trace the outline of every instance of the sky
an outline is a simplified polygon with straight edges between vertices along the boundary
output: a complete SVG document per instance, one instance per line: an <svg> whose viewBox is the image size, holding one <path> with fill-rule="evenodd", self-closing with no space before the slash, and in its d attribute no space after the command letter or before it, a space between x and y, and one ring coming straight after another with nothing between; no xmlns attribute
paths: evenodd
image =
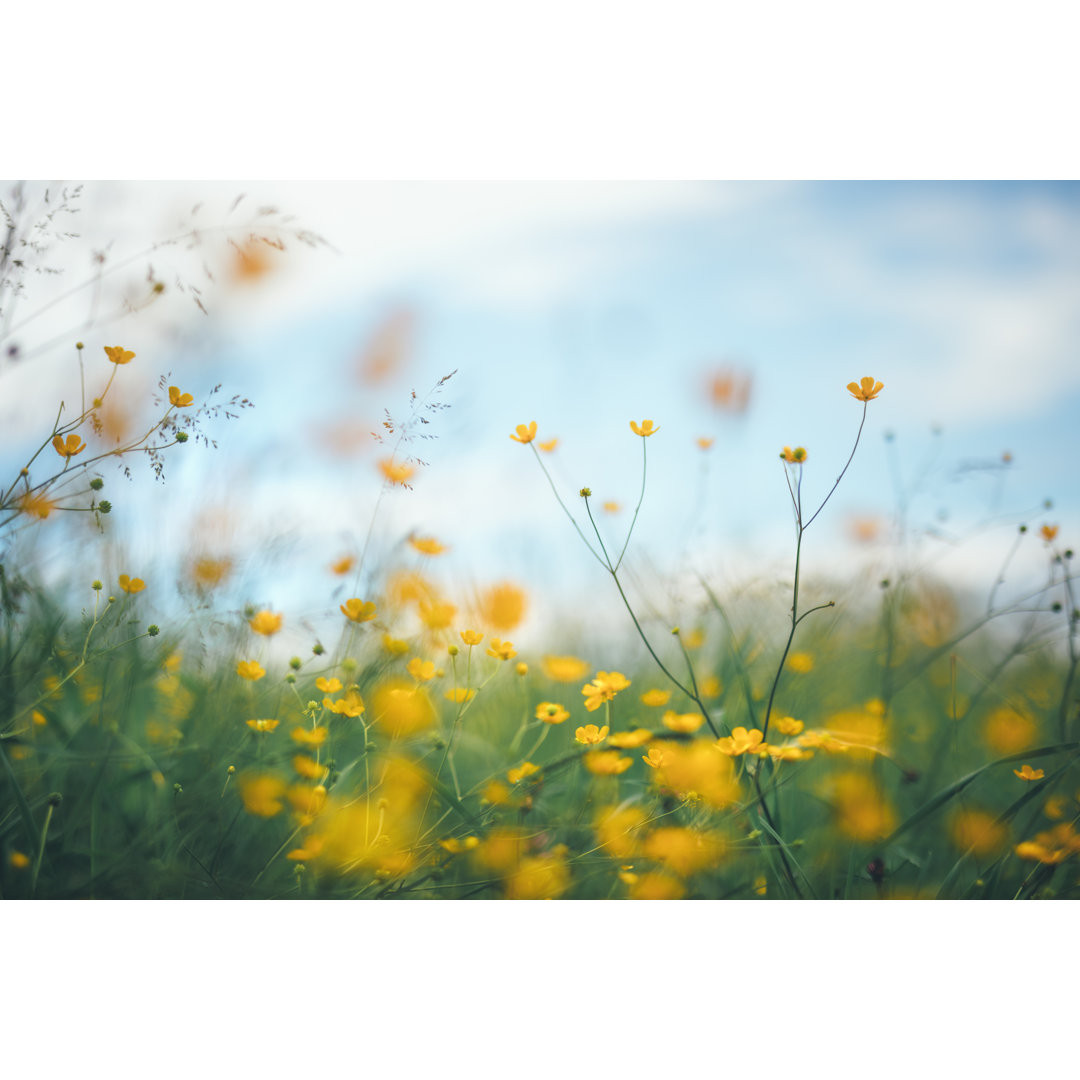
<svg viewBox="0 0 1080 1080"><path fill-rule="evenodd" d="M0 366L0 462L9 474L64 392L71 401L76 369L65 329L87 336L87 362L104 371L100 345L122 343L146 362L122 373L149 390L163 371L199 399L215 385L255 402L240 418L212 426L218 448L188 447L167 465L166 484L108 479L128 560L166 576L208 529L248 556L237 599L315 613L329 604L328 562L371 541L369 567L382 566L410 532L437 537L451 548L437 563L448 579L481 585L507 577L533 587L536 611L612 600L611 584L563 515L529 449L508 439L517 424L538 421L538 440L560 439L545 461L568 508L581 517L580 487L589 485L604 540L620 548L640 491L643 446L628 422L651 418L660 430L648 439L648 484L627 557L632 574L700 573L723 580L789 580L795 534L780 448L805 445L804 500L816 508L850 455L863 410L844 386L869 374L886 386L869 406L858 452L805 544L808 573L879 572L888 562L883 546L854 538L855 521L888 523L904 500L914 553L954 583L988 586L1022 520L1077 530L1078 481L1064 445L1080 403L1080 185L1070 183L182 184L88 184L76 219L80 236L53 248L65 274L36 280L21 309L87 278L88 251L106 249L109 268L157 238L175 235L195 203L203 232L198 249L163 248L148 257L168 291L160 306L104 327L81 330L90 293L84 290L11 335L24 353ZM291 242L263 275L236 281L221 226L272 204L329 242L313 249ZM433 437L398 448L423 460L409 489L384 490L374 462L389 449L370 438L386 415L407 417L412 393L443 406L416 430ZM710 382L725 371L751 386L745 412L716 406ZM387 327L398 330L393 372L379 380L361 373ZM110 278L136 295L147 258ZM210 316L198 313L176 281L197 284Z"/></svg>

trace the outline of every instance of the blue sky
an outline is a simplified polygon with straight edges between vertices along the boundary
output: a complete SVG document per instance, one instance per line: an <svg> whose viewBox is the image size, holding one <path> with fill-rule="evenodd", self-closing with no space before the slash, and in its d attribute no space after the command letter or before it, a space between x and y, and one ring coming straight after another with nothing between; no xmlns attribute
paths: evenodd
<svg viewBox="0 0 1080 1080"><path fill-rule="evenodd" d="M783 577L792 546L791 516L778 451L784 444L807 446L806 500L823 497L850 450L861 410L843 387L869 373L887 385L871 406L861 448L812 539L808 559L821 572L865 556L847 535L851 515L889 515L896 503L888 453L895 450L905 476L936 455L913 520L953 537L989 516L1037 513L1044 497L1056 501L1047 518L1075 530L1080 489L1065 443L1080 404L1080 184L703 184L648 185L275 185L265 193L326 235L338 251L304 252L243 294L229 294L209 335L193 344L164 338L155 358L196 394L217 382L256 401L255 410L218 430L220 450L192 452L165 486L137 485L146 513L130 537L133 558L148 560L185 545L161 522L191 522L211 504L227 505L244 524L232 528L233 543L266 551L268 531L287 537L286 571L251 576L253 599L318 607L327 589L325 562L363 539L379 489L374 448L345 459L328 455L319 437L328 425L349 424L364 432L455 368L432 424L413 492L393 491L380 504L374 551L386 550L412 528L448 542L447 574L478 583L511 576L571 598L605 582L560 513L528 450L507 438L517 423L536 419L542 436L561 438L548 464L573 510L580 485L632 508L640 478L641 444L627 422L651 417L661 428L649 441L650 479L632 550L668 570L682 564ZM389 311L403 304L415 315L415 344L399 377L374 387L355 380L356 357ZM181 196L176 188L131 184L125 192L99 191L123 239L155 229L151 209ZM753 393L745 416L718 412L702 393L708 374L727 364L753 373ZM985 581L1016 528L1012 518L984 528L950 573ZM693 443L699 434L717 439L706 456ZM604 525L625 530L629 508Z"/></svg>

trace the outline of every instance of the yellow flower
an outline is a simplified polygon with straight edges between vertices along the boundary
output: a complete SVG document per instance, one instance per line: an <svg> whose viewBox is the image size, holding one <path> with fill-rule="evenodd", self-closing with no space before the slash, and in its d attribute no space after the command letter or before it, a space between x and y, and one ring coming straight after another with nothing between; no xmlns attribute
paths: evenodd
<svg viewBox="0 0 1080 1080"><path fill-rule="evenodd" d="M834 778L833 805L837 826L841 832L855 840L866 843L878 841L890 833L896 827L897 821L896 815L874 779L866 774L850 772Z"/></svg>
<svg viewBox="0 0 1080 1080"><path fill-rule="evenodd" d="M789 655L786 664L793 671L797 673L807 673L813 669L814 663L814 658L810 653L802 652L794 652Z"/></svg>
<svg viewBox="0 0 1080 1080"><path fill-rule="evenodd" d="M207 556L202 556L195 559L191 566L191 575L197 587L204 588L211 588L223 582L232 570L232 561L227 558L214 558Z"/></svg>
<svg viewBox="0 0 1080 1080"><path fill-rule="evenodd" d="M431 661L424 661L418 657L414 657L407 663L407 672L419 681L426 682L433 678L435 674L435 664Z"/></svg>
<svg viewBox="0 0 1080 1080"><path fill-rule="evenodd" d="M622 506L616 501L610 500L602 503L602 508L605 512L613 514L618 513Z"/></svg>
<svg viewBox="0 0 1080 1080"><path fill-rule="evenodd" d="M297 754L292 759L292 763L295 770L299 775L308 779L321 779L326 772L326 767L320 764L305 754Z"/></svg>
<svg viewBox="0 0 1080 1080"><path fill-rule="evenodd" d="M682 877L688 877L701 870L716 865L725 854L727 846L722 836L715 833L703 833L694 829L672 826L655 829L644 841L643 852L649 858L661 863L669 870Z"/></svg>
<svg viewBox="0 0 1080 1080"><path fill-rule="evenodd" d="M536 437L537 425L536 421L532 421L527 425L519 423L516 427L516 434L511 434L510 438L523 444L529 443Z"/></svg>
<svg viewBox="0 0 1080 1080"><path fill-rule="evenodd" d="M649 436L659 430L658 427L654 427L653 421L647 419L642 421L640 426L634 421L630 421L630 426L633 432L638 435L644 437Z"/></svg>
<svg viewBox="0 0 1080 1080"><path fill-rule="evenodd" d="M653 688L648 690L641 695L640 699L643 705L657 707L666 705L670 700L672 692Z"/></svg>
<svg viewBox="0 0 1080 1080"><path fill-rule="evenodd" d="M583 763L588 771L594 775L603 776L620 775L629 769L633 763L632 759L619 754L617 750L601 750L587 752L583 757Z"/></svg>
<svg viewBox="0 0 1080 1080"><path fill-rule="evenodd" d="M541 771L539 767L530 762L526 761L520 766L509 770L507 774L507 778L510 784L515 785L528 777L538 774Z"/></svg>
<svg viewBox="0 0 1080 1080"><path fill-rule="evenodd" d="M446 690L444 697L448 700L454 703L459 704L472 700L476 694L476 690L458 687Z"/></svg>
<svg viewBox="0 0 1080 1080"><path fill-rule="evenodd" d="M264 668L256 661L240 661L237 665L237 673L242 677L251 681L255 681L265 676L266 672Z"/></svg>
<svg viewBox="0 0 1080 1080"><path fill-rule="evenodd" d="M576 729L575 736L576 741L585 745L594 745L603 741L607 736L610 728L606 725L601 728L594 724L589 724Z"/></svg>
<svg viewBox="0 0 1080 1080"><path fill-rule="evenodd" d="M757 747L763 741L763 733L756 728L749 731L743 726L733 728L731 736L719 738L715 745L725 754L732 756L738 756L748 752L756 752Z"/></svg>
<svg viewBox="0 0 1080 1080"><path fill-rule="evenodd" d="M344 556L331 564L330 568L333 573L340 576L346 574L355 564L355 558L351 556Z"/></svg>
<svg viewBox="0 0 1080 1080"><path fill-rule="evenodd" d="M335 714L354 718L364 714L365 706L361 696L355 687L351 687L342 699L334 701L329 698L323 698L323 705Z"/></svg>
<svg viewBox="0 0 1080 1080"><path fill-rule="evenodd" d="M774 725L781 734L792 736L800 734L804 729L804 723L793 718L782 716L778 716L774 722Z"/></svg>
<svg viewBox="0 0 1080 1080"><path fill-rule="evenodd" d="M480 621L490 629L502 632L509 632L518 626L524 619L528 601L526 593L519 587L509 582L501 582L488 589L478 598L477 613Z"/></svg>
<svg viewBox="0 0 1080 1080"><path fill-rule="evenodd" d="M594 818L594 827L600 847L605 849L605 854L618 859L628 859L637 855L640 841L639 829L647 822L647 814L639 805L618 806L610 806L599 809Z"/></svg>
<svg viewBox="0 0 1080 1080"><path fill-rule="evenodd" d="M1043 525L1040 530L1041 535L1047 543L1053 542L1059 531L1059 526Z"/></svg>
<svg viewBox="0 0 1080 1080"><path fill-rule="evenodd" d="M53 438L52 443L56 451L61 457L70 458L85 450L86 445L77 434L70 434L65 441L62 437L58 435Z"/></svg>
<svg viewBox="0 0 1080 1080"><path fill-rule="evenodd" d="M283 618L282 614L274 614L267 610L261 610L248 622L254 632L269 637L281 629Z"/></svg>
<svg viewBox="0 0 1080 1080"><path fill-rule="evenodd" d="M523 857L506 879L506 899L511 900L542 900L555 899L565 892L569 884L569 872L564 857L566 849L561 845L544 855Z"/></svg>
<svg viewBox="0 0 1080 1080"><path fill-rule="evenodd" d="M515 666L515 671L518 676L523 677L528 674L528 664L523 661L519 661Z"/></svg>
<svg viewBox="0 0 1080 1080"><path fill-rule="evenodd" d="M539 449L545 452L552 452L556 447L558 443L558 438L553 438L544 442L536 443Z"/></svg>
<svg viewBox="0 0 1080 1080"><path fill-rule="evenodd" d="M47 726L48 721L46 717L40 710L34 709L31 714L31 719L34 725L39 726Z"/></svg>
<svg viewBox="0 0 1080 1080"><path fill-rule="evenodd" d="M859 384L852 382L847 385L849 392L858 400L867 402L875 398L885 386L882 382L875 382L874 377L866 376L861 379Z"/></svg>
<svg viewBox="0 0 1080 1080"><path fill-rule="evenodd" d="M275 816L284 808L282 798L286 790L286 785L279 777L270 775L247 775L239 779L238 786L245 810L254 815L267 818Z"/></svg>
<svg viewBox="0 0 1080 1080"><path fill-rule="evenodd" d="M630 680L617 671L609 673L601 671L596 673L593 680L585 685L581 692L586 697L585 704L588 711L596 711L604 702L613 700L616 693L630 685Z"/></svg>
<svg viewBox="0 0 1080 1080"><path fill-rule="evenodd" d="M685 886L676 878L668 874L657 872L651 872L637 877L630 887L629 895L632 900L681 900L685 894Z"/></svg>
<svg viewBox="0 0 1080 1080"><path fill-rule="evenodd" d="M373 620L376 615L376 605L371 601L365 602L358 598L352 598L347 600L345 604L339 606L342 613L352 622L361 623Z"/></svg>
<svg viewBox="0 0 1080 1080"><path fill-rule="evenodd" d="M20 511L29 515L34 515L43 520L49 517L56 504L43 495L29 492L20 497L18 507Z"/></svg>
<svg viewBox="0 0 1080 1080"><path fill-rule="evenodd" d="M121 574L118 579L121 590L129 594L139 593L145 589L145 582L139 578L131 578L125 574Z"/></svg>
<svg viewBox="0 0 1080 1080"><path fill-rule="evenodd" d="M494 806L501 806L510 805L512 801L510 790L501 780L492 780L486 785L481 794L481 801Z"/></svg>
<svg viewBox="0 0 1080 1080"><path fill-rule="evenodd" d="M319 725L309 730L298 726L291 730L291 738L302 745L317 748L324 744L328 733L328 728Z"/></svg>
<svg viewBox="0 0 1080 1080"><path fill-rule="evenodd" d="M31 862L30 858L25 854L14 849L10 854L8 859L10 867L19 870L27 868Z"/></svg>
<svg viewBox="0 0 1080 1080"><path fill-rule="evenodd" d="M1071 823L1061 822L1049 831L1038 834L1033 841L1026 841L1016 846L1015 853L1020 858L1035 860L1047 864L1058 864L1080 849L1080 839Z"/></svg>
<svg viewBox="0 0 1080 1080"><path fill-rule="evenodd" d="M135 357L135 353L118 346L114 347L103 347L109 360L116 364L127 364Z"/></svg>
<svg viewBox="0 0 1080 1080"><path fill-rule="evenodd" d="M306 862L317 858L321 853L325 845L323 838L317 835L310 835L305 840L303 846L291 850L285 855L288 860L296 862Z"/></svg>
<svg viewBox="0 0 1080 1080"><path fill-rule="evenodd" d="M1025 781L1036 781L1044 778L1045 773L1043 769L1033 769L1029 764L1024 764L1020 770L1013 770L1014 774L1019 778Z"/></svg>
<svg viewBox="0 0 1080 1080"><path fill-rule="evenodd" d="M373 695L373 714L375 721L393 737L407 737L432 726L436 719L436 711L425 690L421 687L401 679L390 679L378 686Z"/></svg>
<svg viewBox="0 0 1080 1080"><path fill-rule="evenodd" d="M1007 826L998 822L995 816L987 811L974 809L960 809L953 814L949 822L950 839L955 847L963 851L971 850L972 854L978 857L994 854L1003 847L1008 837Z"/></svg>
<svg viewBox="0 0 1080 1080"><path fill-rule="evenodd" d="M790 446L785 446L779 456L787 463L803 463L807 458L807 451L802 447L798 447L793 450Z"/></svg>
<svg viewBox="0 0 1080 1080"><path fill-rule="evenodd" d="M999 706L984 721L983 738L991 748L1002 754L1018 753L1026 749L1036 741L1038 730L1035 720L1028 715L1008 706Z"/></svg>
<svg viewBox="0 0 1080 1080"><path fill-rule="evenodd" d="M648 765L654 769L658 769L662 768L671 756L669 751L660 746L652 746L647 754L642 756L642 760Z"/></svg>
<svg viewBox="0 0 1080 1080"><path fill-rule="evenodd" d="M180 408L190 406L194 399L192 394L188 393L182 393L178 387L174 386L169 386L169 399L172 406Z"/></svg>
<svg viewBox="0 0 1080 1080"><path fill-rule="evenodd" d="M462 640L466 645L471 646L477 645L483 640L484 634L471 630L460 631L460 636Z"/></svg>
<svg viewBox="0 0 1080 1080"><path fill-rule="evenodd" d="M704 451L708 450L713 446L715 441L713 437L701 436L696 439L697 446Z"/></svg>
<svg viewBox="0 0 1080 1080"><path fill-rule="evenodd" d="M272 732L278 727L279 721L275 719L248 719L245 724L257 732L263 732L267 733Z"/></svg>
<svg viewBox="0 0 1080 1080"><path fill-rule="evenodd" d="M416 473L413 466L403 463L396 463L392 457L378 461L378 466L383 475L392 484L403 485Z"/></svg>
<svg viewBox="0 0 1080 1080"><path fill-rule="evenodd" d="M650 741L652 734L648 729L641 728L631 731L612 734L609 739L610 746L626 749L638 747Z"/></svg>
<svg viewBox="0 0 1080 1080"><path fill-rule="evenodd" d="M408 652L410 647L408 642L403 640L397 639L388 634L384 634L382 638L383 647L393 656L403 655Z"/></svg>
<svg viewBox="0 0 1080 1080"><path fill-rule="evenodd" d="M667 710L662 717L662 724L670 730L682 733L694 733L704 724L704 717L697 713L678 714L671 710Z"/></svg>
<svg viewBox="0 0 1080 1080"><path fill-rule="evenodd" d="M408 539L409 544L418 552L425 555L436 556L443 553L447 550L446 546L442 544L434 537L420 537L410 536Z"/></svg>
<svg viewBox="0 0 1080 1080"><path fill-rule="evenodd" d="M560 704L548 702L542 702L537 705L535 712L535 717L550 725L560 724L569 719L570 713Z"/></svg>
<svg viewBox="0 0 1080 1080"><path fill-rule="evenodd" d="M487 655L503 660L507 660L517 655L513 647L513 643L508 641L503 642L496 638L491 638L487 651Z"/></svg>
<svg viewBox="0 0 1080 1080"><path fill-rule="evenodd" d="M588 662L573 656L555 656L547 655L542 658L541 667L546 677L552 681L564 683L571 683L579 681L589 670L591 666Z"/></svg>
<svg viewBox="0 0 1080 1080"><path fill-rule="evenodd" d="M340 680L335 677L328 679L320 677L316 679L315 685L318 689L325 694L332 694L342 689L343 685Z"/></svg>
<svg viewBox="0 0 1080 1080"><path fill-rule="evenodd" d="M434 601L430 604L422 602L419 605L419 614L421 619L430 630L436 630L445 629L450 626L457 609L451 604L438 601Z"/></svg>

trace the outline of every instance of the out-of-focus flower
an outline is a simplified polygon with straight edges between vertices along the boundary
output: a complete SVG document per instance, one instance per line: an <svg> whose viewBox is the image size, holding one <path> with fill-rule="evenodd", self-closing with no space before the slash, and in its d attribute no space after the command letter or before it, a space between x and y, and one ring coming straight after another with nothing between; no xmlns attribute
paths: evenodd
<svg viewBox="0 0 1080 1080"><path fill-rule="evenodd" d="M658 707L667 705L671 697L671 692L654 688L646 691L641 695L640 700L644 705L652 707Z"/></svg>
<svg viewBox="0 0 1080 1080"><path fill-rule="evenodd" d="M246 721L248 727L257 732L264 733L273 732L278 726L280 722L276 719L250 719Z"/></svg>
<svg viewBox="0 0 1080 1080"><path fill-rule="evenodd" d="M696 444L701 450L706 451L710 449L714 444L715 440L713 437L703 436L699 436L696 440Z"/></svg>
<svg viewBox="0 0 1080 1080"><path fill-rule="evenodd" d="M16 850L12 850L8 857L9 864L13 869L18 870L25 869L30 866L31 860L25 853Z"/></svg>
<svg viewBox="0 0 1080 1080"><path fill-rule="evenodd" d="M430 556L436 556L447 551L446 546L441 543L434 537L422 537L410 536L408 539L409 544L419 553Z"/></svg>
<svg viewBox="0 0 1080 1080"><path fill-rule="evenodd" d="M434 662L429 660L425 661L418 657L413 657L408 663L406 669L411 676L418 681L423 682L431 680L435 675L436 670Z"/></svg>
<svg viewBox="0 0 1080 1080"><path fill-rule="evenodd" d="M599 670L595 675L592 681L586 684L581 691L585 698L585 705L588 711L596 711L604 702L613 700L616 694L630 685L630 680L619 672L615 671L610 673Z"/></svg>
<svg viewBox="0 0 1080 1080"><path fill-rule="evenodd" d="M262 610L249 620L249 625L254 632L266 636L270 636L280 631L284 617L280 614L274 614L267 610Z"/></svg>
<svg viewBox="0 0 1080 1080"><path fill-rule="evenodd" d="M615 749L610 750L596 750L586 753L582 759L585 768L594 775L601 776L621 775L633 765L633 759L622 755Z"/></svg>
<svg viewBox="0 0 1080 1080"><path fill-rule="evenodd" d="M69 434L66 440L58 435L53 438L52 444L57 453L62 457L66 458L70 458L80 453L86 448L86 444L82 440L77 434Z"/></svg>
<svg viewBox="0 0 1080 1080"><path fill-rule="evenodd" d="M731 736L719 738L715 745L723 753L730 756L739 756L748 752L755 752L763 739L763 733L756 728L748 731L745 727L740 726L733 728Z"/></svg>
<svg viewBox="0 0 1080 1080"><path fill-rule="evenodd" d="M145 589L145 582L140 578L131 578L125 574L120 574L118 580L119 586L125 593L132 594L140 592Z"/></svg>
<svg viewBox="0 0 1080 1080"><path fill-rule="evenodd" d="M954 846L963 851L970 850L972 854L978 857L994 854L1001 850L1008 838L1008 831L1005 825L997 821L995 815L983 810L975 809L960 809L951 816L948 827L950 838Z"/></svg>
<svg viewBox="0 0 1080 1080"><path fill-rule="evenodd" d="M266 672L264 668L256 661L242 661L237 662L237 674L248 680L255 681L265 676Z"/></svg>
<svg viewBox="0 0 1080 1080"><path fill-rule="evenodd" d="M421 619L427 628L434 631L448 628L451 624L457 609L451 604L437 600L430 603L420 602L418 611Z"/></svg>
<svg viewBox="0 0 1080 1080"><path fill-rule="evenodd" d="M168 389L170 404L175 407L179 408L188 407L193 403L194 399L192 393L182 393L178 387L171 385Z"/></svg>
<svg viewBox="0 0 1080 1080"><path fill-rule="evenodd" d="M557 438L553 438L543 442L538 442L537 445L540 450L550 453L556 448L559 440Z"/></svg>
<svg viewBox="0 0 1080 1080"><path fill-rule="evenodd" d="M684 884L677 878L665 873L657 872L651 872L636 877L629 890L629 897L633 900L679 900L685 896L686 889Z"/></svg>
<svg viewBox="0 0 1080 1080"><path fill-rule="evenodd" d="M586 745L593 745L602 742L607 736L610 728L606 725L601 728L594 724L589 724L577 728L575 732L575 738L577 742Z"/></svg>
<svg viewBox="0 0 1080 1080"><path fill-rule="evenodd" d="M504 642L497 638L492 638L486 651L488 655L501 660L507 660L517 655L513 647L513 643L508 641Z"/></svg>
<svg viewBox="0 0 1080 1080"><path fill-rule="evenodd" d="M212 588L222 583L232 571L232 561L227 558L215 558L208 556L199 556L192 562L190 572L192 580L197 587L203 589Z"/></svg>
<svg viewBox="0 0 1080 1080"><path fill-rule="evenodd" d="M685 878L705 869L716 865L726 853L727 845L722 836L716 833L708 833L688 828L669 826L656 829L644 840L643 849L645 856L663 864L665 868Z"/></svg>
<svg viewBox="0 0 1080 1080"><path fill-rule="evenodd" d="M355 557L347 555L342 557L333 563L330 568L334 574L341 576L349 572L355 564Z"/></svg>
<svg viewBox="0 0 1080 1080"><path fill-rule="evenodd" d="M860 842L869 843L881 840L896 827L897 821L895 813L875 780L869 774L858 772L848 772L832 778L832 803L838 829L847 836Z"/></svg>
<svg viewBox="0 0 1080 1080"><path fill-rule="evenodd" d="M407 463L397 463L392 457L379 460L378 466L386 480L395 485L404 485L415 473L415 468Z"/></svg>
<svg viewBox="0 0 1080 1080"><path fill-rule="evenodd" d="M376 615L376 605L371 601L364 601L358 598L350 598L343 605L339 605L341 612L351 621L355 623L361 623L373 620Z"/></svg>
<svg viewBox="0 0 1080 1080"><path fill-rule="evenodd" d="M670 756L669 752L661 746L654 746L649 749L647 754L642 756L642 760L653 769L661 769Z"/></svg>
<svg viewBox="0 0 1080 1080"><path fill-rule="evenodd" d="M526 592L511 582L500 582L481 593L477 599L477 614L481 623L490 629L499 632L509 632L517 627L524 619L528 601Z"/></svg>
<svg viewBox="0 0 1080 1080"><path fill-rule="evenodd" d="M704 722L704 717L698 713L679 714L671 710L666 710L661 719L663 724L670 730L682 733L692 733L698 731Z"/></svg>
<svg viewBox="0 0 1080 1080"><path fill-rule="evenodd" d="M446 699L456 704L461 704L472 700L476 695L476 689L473 688L455 687L445 691L444 696Z"/></svg>
<svg viewBox="0 0 1080 1080"><path fill-rule="evenodd" d="M561 845L549 852L541 855L523 857L506 879L506 898L510 900L540 900L555 899L563 894L569 886L569 871L565 858L565 847Z"/></svg>
<svg viewBox="0 0 1080 1080"><path fill-rule="evenodd" d="M793 449L786 445L781 452L780 456L785 462L794 464L796 463L800 464L806 461L808 455L804 447L797 447Z"/></svg>
<svg viewBox="0 0 1080 1080"><path fill-rule="evenodd" d="M331 712L351 718L355 718L363 714L366 708L360 693L356 687L350 687L342 699L335 701L327 697L323 699L323 705Z"/></svg>
<svg viewBox="0 0 1080 1080"><path fill-rule="evenodd" d="M787 658L786 665L789 669L797 673L808 673L814 668L814 659L811 653L803 652L793 652Z"/></svg>
<svg viewBox="0 0 1080 1080"><path fill-rule="evenodd" d="M275 816L284 809L283 799L286 789L286 784L279 776L251 774L240 777L238 781L238 788L246 811L253 815L267 818Z"/></svg>
<svg viewBox="0 0 1080 1080"><path fill-rule="evenodd" d="M613 514L618 513L621 509L621 504L614 500L609 500L602 503L602 508L605 512Z"/></svg>
<svg viewBox="0 0 1080 1080"><path fill-rule="evenodd" d="M337 692L343 688L343 684L338 678L334 677L328 679L324 677L318 677L315 682L316 688L325 694L332 694Z"/></svg>
<svg viewBox="0 0 1080 1080"><path fill-rule="evenodd" d="M1044 769L1033 769L1029 764L1024 764L1020 770L1013 770L1014 774L1023 781L1034 781L1043 779L1045 775Z"/></svg>
<svg viewBox="0 0 1080 1080"><path fill-rule="evenodd" d="M55 508L56 504L40 493L28 492L21 496L18 503L19 510L27 515L36 516L41 519L47 519Z"/></svg>
<svg viewBox="0 0 1080 1080"><path fill-rule="evenodd" d="M107 356L110 361L118 365L127 364L135 357L135 353L118 346L114 347L104 347Z"/></svg>
<svg viewBox="0 0 1080 1080"><path fill-rule="evenodd" d="M982 732L983 738L992 749L1004 755L1018 753L1028 748L1035 742L1038 729L1035 721L1031 716L1010 706L1004 705L993 710L984 722Z"/></svg>
<svg viewBox="0 0 1080 1080"><path fill-rule="evenodd" d="M301 745L314 748L320 747L325 743L329 730L324 726L317 726L309 729L298 726L293 728L290 734L292 739Z"/></svg>
<svg viewBox="0 0 1080 1080"><path fill-rule="evenodd" d="M598 844L610 857L622 860L635 857L639 851L641 836L640 830L649 818L643 808L637 805L619 806L610 806L599 809L594 818L594 829L597 836Z"/></svg>
<svg viewBox="0 0 1080 1080"><path fill-rule="evenodd" d="M1043 538L1048 544L1055 539L1059 531L1059 526L1043 525L1040 530L1040 532Z"/></svg>
<svg viewBox="0 0 1080 1080"><path fill-rule="evenodd" d="M639 728L632 731L615 733L609 736L609 746L625 749L635 748L645 744L651 740L653 734L647 729Z"/></svg>
<svg viewBox="0 0 1080 1080"><path fill-rule="evenodd" d="M1080 851L1080 836L1076 832L1072 824L1068 822L1061 822L1051 830L1037 834L1034 840L1022 842L1014 850L1017 857L1052 865L1060 863L1072 855Z"/></svg>
<svg viewBox="0 0 1080 1080"><path fill-rule="evenodd" d="M536 706L535 714L536 718L548 724L555 725L563 723L570 717L570 713L560 704L548 702L542 702Z"/></svg>
<svg viewBox="0 0 1080 1080"><path fill-rule="evenodd" d="M537 421L531 421L528 425L519 423L516 427L516 434L511 434L510 438L523 444L529 443L535 438L537 430Z"/></svg>
<svg viewBox="0 0 1080 1080"><path fill-rule="evenodd" d="M410 647L409 643L405 640L397 639L388 634L384 634L382 638L382 643L385 650L393 656L398 656L403 655L409 651Z"/></svg>
<svg viewBox="0 0 1080 1080"><path fill-rule="evenodd" d="M782 715L777 717L773 722L778 732L784 735L793 736L800 734L804 729L804 725L803 721Z"/></svg>
<svg viewBox="0 0 1080 1080"><path fill-rule="evenodd" d="M515 785L523 780L540 772L540 768L531 762L525 761L520 766L510 769L507 774L507 779L511 785Z"/></svg>
<svg viewBox="0 0 1080 1080"><path fill-rule="evenodd" d="M735 414L741 414L747 410L752 384L752 375L747 372L728 367L716 371L708 381L707 388L710 399L715 407L721 410Z"/></svg>
<svg viewBox="0 0 1080 1080"><path fill-rule="evenodd" d="M877 396L884 387L883 383L875 381L873 377L867 376L862 378L858 384L852 382L847 385L849 392L858 400L867 402L877 397Z"/></svg>
<svg viewBox="0 0 1080 1080"><path fill-rule="evenodd" d="M436 721L436 711L424 688L408 681L394 678L386 680L377 687L372 696L372 715L376 723L393 737L407 737L431 727Z"/></svg>
<svg viewBox="0 0 1080 1080"><path fill-rule="evenodd" d="M640 426L634 421L630 422L631 430L636 434L642 437L648 437L660 429L655 426L653 421L647 419L642 421Z"/></svg>
<svg viewBox="0 0 1080 1080"><path fill-rule="evenodd" d="M588 662L573 656L555 656L547 655L542 658L541 667L545 676L552 681L563 683L571 683L579 681L590 670L591 666Z"/></svg>
<svg viewBox="0 0 1080 1080"><path fill-rule="evenodd" d="M306 754L298 754L291 759L295 771L301 776L308 779L321 779L327 772L326 766L322 765Z"/></svg>

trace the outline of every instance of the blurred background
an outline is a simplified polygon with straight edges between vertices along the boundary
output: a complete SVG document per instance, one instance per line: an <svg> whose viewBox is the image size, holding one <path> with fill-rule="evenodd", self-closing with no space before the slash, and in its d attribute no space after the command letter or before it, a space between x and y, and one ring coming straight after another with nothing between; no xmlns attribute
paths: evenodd
<svg viewBox="0 0 1080 1080"><path fill-rule="evenodd" d="M780 449L804 445L803 504L816 509L848 459L863 411L844 386L868 374L883 382L849 471L804 542L804 572L814 579L875 582L902 563L986 596L1021 524L1058 524L1066 544L1078 525L1072 425L1080 410L1080 185L1072 183L105 183L88 184L33 237L24 291L5 303L0 378L0 460L6 485L50 430L59 400L79 401L78 340L84 340L87 390L109 377L102 346L120 344L138 354L116 377L133 426L162 374L200 401L219 384L218 399L248 398L254 405L203 425L216 447L192 444L169 451L162 484L145 463L100 469L111 503L108 555L88 514L21 530L24 560L57 585L124 572L147 580L146 600L166 617L206 597L193 586L215 586L215 607L270 606L313 628L347 595L372 596L388 565L419 566L462 594L505 579L522 583L531 597L525 634L539 645L556 610L596 619L619 598L562 513L529 448L508 439L518 423L538 422L537 441L559 440L543 459L568 507L587 528L577 490L587 484L605 542L621 548L641 489L642 443L628 423L651 418L660 430L648 439L648 486L627 558L628 575L659 616L680 619L681 581L789 588L795 536ZM0 183L4 206L36 221L56 209L63 185ZM1045 552L1034 538L1017 557L1010 580L1045 579ZM415 468L407 487L386 485L377 463L391 456ZM360 579L333 574L332 564L367 550ZM408 535L437 538L447 552L427 557L404 544Z"/></svg>

